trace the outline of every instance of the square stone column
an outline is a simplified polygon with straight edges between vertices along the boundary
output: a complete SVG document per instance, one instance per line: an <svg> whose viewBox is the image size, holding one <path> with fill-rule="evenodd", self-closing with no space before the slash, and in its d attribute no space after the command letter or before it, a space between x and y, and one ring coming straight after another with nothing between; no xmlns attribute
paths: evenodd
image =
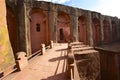
<svg viewBox="0 0 120 80"><path fill-rule="evenodd" d="M117 32L118 36L118 40L120 40L120 20L119 18L118 23Z"/></svg>
<svg viewBox="0 0 120 80"><path fill-rule="evenodd" d="M71 41L75 42L79 41L78 36L78 22L77 9L73 9L74 14L70 14L70 29Z"/></svg>
<svg viewBox="0 0 120 80"><path fill-rule="evenodd" d="M109 43L112 42L113 38L112 40L112 22L110 17L108 17L109 25L110 28L109 35L110 33L109 40L110 38ZM117 36L116 34L115 36Z"/></svg>
<svg viewBox="0 0 120 80"><path fill-rule="evenodd" d="M48 18L48 23L50 31L50 40L53 40L53 42L57 42L57 6L53 5L55 4L50 3L49 7L48 10L49 8L48 15L49 15Z"/></svg>
<svg viewBox="0 0 120 80"><path fill-rule="evenodd" d="M101 34L100 32L101 38L101 44L105 43L104 42L104 32L103 28L104 30L103 25L103 17L104 16L100 15L100 28L101 32L100 30Z"/></svg>
<svg viewBox="0 0 120 80"><path fill-rule="evenodd" d="M92 27L92 21L91 12L89 10L87 13L87 19L86 17L87 20L87 24L86 22L87 26L86 24L87 28L87 35L88 33L87 37L89 41L88 40L89 43L88 44L92 46L94 45L93 42L93 37L92 30L93 32Z"/></svg>
<svg viewBox="0 0 120 80"><path fill-rule="evenodd" d="M17 2L18 6L17 4L16 9L18 16L17 15L18 23L18 27L17 25L18 29L18 41L19 47L18 45L19 48L18 49L19 51L23 51L27 53L27 56L30 52L30 47L28 42L29 40L29 35L28 28L29 30L27 23L27 15L26 6L26 2L20 0L20 1Z"/></svg>

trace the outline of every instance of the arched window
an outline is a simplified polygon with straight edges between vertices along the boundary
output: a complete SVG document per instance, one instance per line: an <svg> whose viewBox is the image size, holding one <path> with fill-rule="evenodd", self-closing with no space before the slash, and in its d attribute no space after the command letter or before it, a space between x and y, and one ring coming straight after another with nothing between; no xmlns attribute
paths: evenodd
<svg viewBox="0 0 120 80"><path fill-rule="evenodd" d="M40 24L36 24L36 31L39 32L40 32Z"/></svg>

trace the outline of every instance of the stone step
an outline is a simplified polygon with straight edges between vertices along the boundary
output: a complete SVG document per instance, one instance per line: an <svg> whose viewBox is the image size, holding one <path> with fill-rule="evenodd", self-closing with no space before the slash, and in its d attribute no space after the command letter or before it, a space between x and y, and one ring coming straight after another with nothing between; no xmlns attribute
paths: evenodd
<svg viewBox="0 0 120 80"><path fill-rule="evenodd" d="M88 50L92 50L94 48L92 47L87 46L87 47L75 48L71 49L73 50L73 52L83 51Z"/></svg>
<svg viewBox="0 0 120 80"><path fill-rule="evenodd" d="M83 45L83 42L74 42L69 44L72 46L81 45Z"/></svg>
<svg viewBox="0 0 120 80"><path fill-rule="evenodd" d="M94 53L98 53L98 51L94 50L86 50L84 51L74 52L74 54L87 54Z"/></svg>
<svg viewBox="0 0 120 80"><path fill-rule="evenodd" d="M72 46L72 49L77 48L88 47L88 45L75 45L77 46Z"/></svg>

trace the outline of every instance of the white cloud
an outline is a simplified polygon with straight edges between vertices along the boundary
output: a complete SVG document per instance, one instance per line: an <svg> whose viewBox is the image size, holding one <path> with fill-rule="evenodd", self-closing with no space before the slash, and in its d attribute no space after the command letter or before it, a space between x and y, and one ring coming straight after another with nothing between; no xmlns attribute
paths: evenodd
<svg viewBox="0 0 120 80"><path fill-rule="evenodd" d="M50 2L52 0L37 0L40 1L46 1Z"/></svg>
<svg viewBox="0 0 120 80"><path fill-rule="evenodd" d="M69 0L59 0L59 3L64 3L68 1L71 1Z"/></svg>
<svg viewBox="0 0 120 80"><path fill-rule="evenodd" d="M93 8L95 9L92 9L102 13L103 14L112 16L116 16L120 18L120 8L119 10L120 6L120 0L98 0L100 1L98 5Z"/></svg>
<svg viewBox="0 0 120 80"><path fill-rule="evenodd" d="M71 1L69 0L37 0L40 1L47 1L57 3L64 3L68 1Z"/></svg>

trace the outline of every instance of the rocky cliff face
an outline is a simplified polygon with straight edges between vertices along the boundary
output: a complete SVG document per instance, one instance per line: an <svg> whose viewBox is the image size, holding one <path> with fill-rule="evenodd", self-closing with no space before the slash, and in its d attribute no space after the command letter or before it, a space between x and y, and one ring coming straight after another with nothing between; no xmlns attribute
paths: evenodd
<svg viewBox="0 0 120 80"><path fill-rule="evenodd" d="M5 8L6 4L5 6L5 0L0 0L0 11L1 9L0 18L0 71L4 71L5 70L10 66L15 63L14 60L13 52L10 44L8 33L6 21L6 6Z"/></svg>
<svg viewBox="0 0 120 80"><path fill-rule="evenodd" d="M78 63L77 62L77 66L79 74L81 80L100 80L100 59L98 51L97 53L92 53L85 55L75 55L77 59L78 57L78 60L83 59L83 61Z"/></svg>

